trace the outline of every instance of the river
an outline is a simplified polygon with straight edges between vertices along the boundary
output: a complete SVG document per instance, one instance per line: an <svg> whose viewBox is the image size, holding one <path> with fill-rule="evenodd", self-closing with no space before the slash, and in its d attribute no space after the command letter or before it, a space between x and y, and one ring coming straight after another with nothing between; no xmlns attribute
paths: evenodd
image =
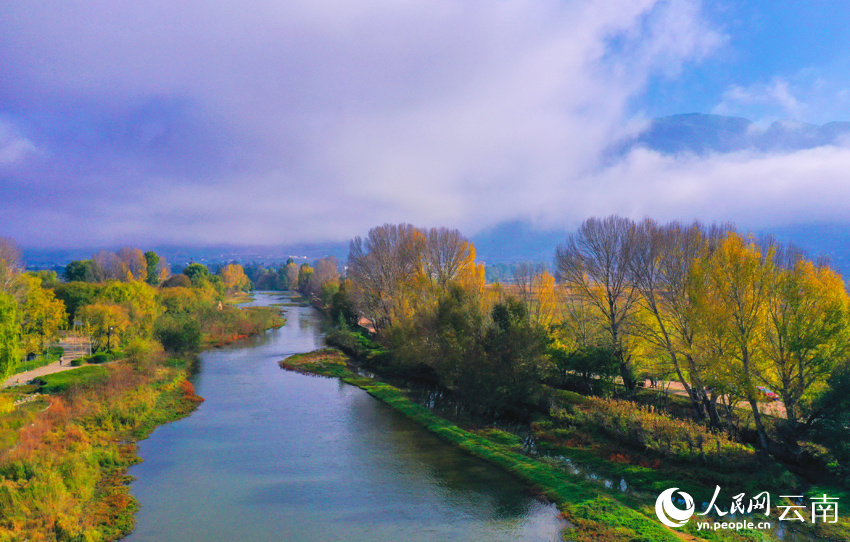
<svg viewBox="0 0 850 542"><path fill-rule="evenodd" d="M223 348L203 352L194 382L197 392L207 400L189 417L156 429L149 439L138 443L142 463L131 468L131 492L141 504L135 531L125 540L133 542L216 541L356 542L457 541L558 541L565 523L557 517L557 508L533 498L528 487L498 469L449 446L361 390L332 379L297 374L279 369L277 362L290 354L312 350L323 345L317 315L311 307L286 307L286 326ZM267 305L283 300L277 294L260 293L254 304Z"/></svg>

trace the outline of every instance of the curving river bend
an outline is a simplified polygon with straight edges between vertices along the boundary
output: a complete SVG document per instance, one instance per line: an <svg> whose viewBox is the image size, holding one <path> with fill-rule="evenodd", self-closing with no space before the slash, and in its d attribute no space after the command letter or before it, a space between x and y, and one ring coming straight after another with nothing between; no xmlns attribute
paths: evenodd
<svg viewBox="0 0 850 542"><path fill-rule="evenodd" d="M194 386L206 400L192 416L161 427L138 446L143 463L131 468L131 492L141 503L136 529L125 541L139 542L248 540L300 542L349 541L558 541L565 523L557 518L558 510L531 497L527 487L501 471L446 444L359 389L334 380L282 371L276 362L291 354L313 350L323 345L316 312L311 307L286 307L287 326L227 347L202 353ZM275 294L257 294L256 305L268 305L282 300Z"/></svg>

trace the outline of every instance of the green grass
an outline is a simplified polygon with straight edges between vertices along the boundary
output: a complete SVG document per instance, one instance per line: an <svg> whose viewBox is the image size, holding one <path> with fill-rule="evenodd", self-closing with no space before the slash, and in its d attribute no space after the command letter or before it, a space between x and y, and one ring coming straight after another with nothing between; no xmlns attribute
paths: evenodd
<svg viewBox="0 0 850 542"><path fill-rule="evenodd" d="M79 368L43 376L36 379L41 383L40 392L48 394L61 394L75 386L86 386L95 384L106 379L108 375L108 368L101 366L85 366Z"/></svg>
<svg viewBox="0 0 850 542"><path fill-rule="evenodd" d="M14 372L19 373L33 370L50 364L59 360L59 354L55 355L51 355L39 356L32 360L28 361L23 361L14 368Z"/></svg>

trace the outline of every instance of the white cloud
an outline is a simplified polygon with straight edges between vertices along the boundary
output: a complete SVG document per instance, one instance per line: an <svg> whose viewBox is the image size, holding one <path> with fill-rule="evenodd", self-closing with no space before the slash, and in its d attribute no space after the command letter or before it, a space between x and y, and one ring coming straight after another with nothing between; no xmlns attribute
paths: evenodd
<svg viewBox="0 0 850 542"><path fill-rule="evenodd" d="M575 203L581 216L602 215L615 212L638 219L647 216L663 220L733 221L751 228L766 228L785 224L818 221L850 221L850 210L845 203L850 200L850 148L822 147L783 154L767 154L751 152L712 155L705 157L673 157L642 149L631 152L623 161L593 177ZM549 222L570 226L575 223L564 223L557 209L550 209Z"/></svg>
<svg viewBox="0 0 850 542"><path fill-rule="evenodd" d="M38 151L33 143L21 135L19 131L8 121L0 118L0 167L13 165L22 162L29 155Z"/></svg>
<svg viewBox="0 0 850 542"><path fill-rule="evenodd" d="M784 118L801 119L805 118L807 111L806 105L800 101L796 95L800 92L788 81L778 77L769 83L759 83L745 87L735 85L729 88L723 93L722 100L713 110L714 114L729 115L738 115L745 111L753 112L754 106L773 111L776 116Z"/></svg>

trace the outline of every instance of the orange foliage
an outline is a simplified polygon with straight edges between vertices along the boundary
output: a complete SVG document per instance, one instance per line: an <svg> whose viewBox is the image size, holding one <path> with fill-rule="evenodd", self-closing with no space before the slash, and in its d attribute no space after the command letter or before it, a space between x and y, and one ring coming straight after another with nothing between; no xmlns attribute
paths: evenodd
<svg viewBox="0 0 850 542"><path fill-rule="evenodd" d="M180 384L180 388L183 394L185 399L194 402L201 402L205 399L197 395L196 395L194 387L192 383L187 380L183 380Z"/></svg>

